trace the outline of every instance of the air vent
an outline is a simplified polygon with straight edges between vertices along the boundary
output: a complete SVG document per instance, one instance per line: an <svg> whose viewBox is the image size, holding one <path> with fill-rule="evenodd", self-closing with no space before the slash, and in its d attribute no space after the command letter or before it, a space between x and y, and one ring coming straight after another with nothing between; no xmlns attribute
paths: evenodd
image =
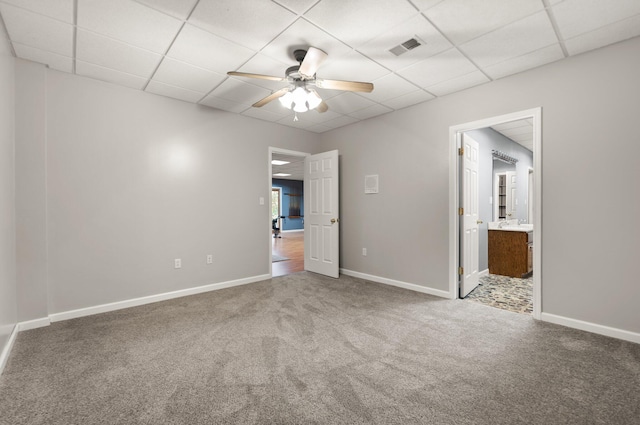
<svg viewBox="0 0 640 425"><path fill-rule="evenodd" d="M416 38L412 38L388 50L396 56L400 56L410 50L414 49L418 47L423 44Z"/></svg>

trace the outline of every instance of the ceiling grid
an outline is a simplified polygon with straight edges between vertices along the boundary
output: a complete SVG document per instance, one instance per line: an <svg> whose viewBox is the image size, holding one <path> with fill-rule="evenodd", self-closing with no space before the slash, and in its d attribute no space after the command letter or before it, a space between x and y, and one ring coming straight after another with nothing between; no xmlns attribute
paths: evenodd
<svg viewBox="0 0 640 425"><path fill-rule="evenodd" d="M279 0L265 1L209 0L0 0L0 17L16 57L45 64L50 68L281 124L319 133L430 100L630 38L640 36L640 0L491 0L472 2L466 0ZM275 102L255 109L251 104L284 87L286 83L227 76L228 71L284 76L286 68L297 64L292 50L311 47L322 49L329 55L317 72L318 78L370 82L376 87L371 93L346 93L336 90L316 89L329 108L323 115L311 110L299 115L299 121L293 121L294 113ZM422 45L397 57L388 50L412 38L420 39Z"/></svg>

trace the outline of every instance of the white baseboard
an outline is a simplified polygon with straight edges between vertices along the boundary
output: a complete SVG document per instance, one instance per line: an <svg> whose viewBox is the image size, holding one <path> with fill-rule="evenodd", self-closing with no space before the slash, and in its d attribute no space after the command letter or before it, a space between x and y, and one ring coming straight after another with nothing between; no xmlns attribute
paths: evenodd
<svg viewBox="0 0 640 425"><path fill-rule="evenodd" d="M488 276L489 274L489 270L488 268L479 272L479 277Z"/></svg>
<svg viewBox="0 0 640 425"><path fill-rule="evenodd" d="M181 297L191 295L237 286L243 285L260 281L271 279L269 274L260 275L236 280L212 284L154 295L100 305L57 313L49 315L51 322L54 322L76 318L102 313L123 309Z"/></svg>
<svg viewBox="0 0 640 425"><path fill-rule="evenodd" d="M285 233L300 232L304 232L304 229L292 229L290 230L282 230L281 233Z"/></svg>
<svg viewBox="0 0 640 425"><path fill-rule="evenodd" d="M19 322L17 325L19 331L24 331L38 328L48 326L50 325L51 321L49 317L44 317L46 318L41 318L27 321Z"/></svg>
<svg viewBox="0 0 640 425"><path fill-rule="evenodd" d="M1 375L7 362L12 349L16 338L19 331L18 326L19 325L15 325L13 329L5 346L0 354L0 375Z"/></svg>
<svg viewBox="0 0 640 425"><path fill-rule="evenodd" d="M624 340L640 344L640 333L633 332L596 324L579 320L542 312L541 315L541 320L552 323L589 332Z"/></svg>
<svg viewBox="0 0 640 425"><path fill-rule="evenodd" d="M449 299L451 299L450 293L447 291L435 289L411 283L404 282L382 277L376 276L341 268L340 272L345 275L363 279L375 282L389 285L427 294Z"/></svg>

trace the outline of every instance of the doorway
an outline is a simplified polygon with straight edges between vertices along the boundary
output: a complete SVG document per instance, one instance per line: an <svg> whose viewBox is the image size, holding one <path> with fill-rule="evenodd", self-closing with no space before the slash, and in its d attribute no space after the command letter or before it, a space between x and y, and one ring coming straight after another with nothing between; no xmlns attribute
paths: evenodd
<svg viewBox="0 0 640 425"><path fill-rule="evenodd" d="M272 277L282 276L299 272L304 270L304 209L300 207L303 198L304 168L304 159L310 154L306 153L276 148L269 148L269 184L272 196L269 215L270 273Z"/></svg>
<svg viewBox="0 0 640 425"><path fill-rule="evenodd" d="M532 246L536 248L529 251L525 242L522 255L531 255L533 277L530 281L532 287L531 291L532 313L534 318L539 319L541 312L541 292L542 282L541 269L542 231L540 214L534 211L540 211L541 203L541 108L537 108L450 127L450 254L450 298L461 298L461 288L465 287L464 253L474 252L468 245L468 241L472 239L474 225L469 225L471 218L476 225L475 229L476 241L479 226L484 226L485 234L488 234L489 219L494 227L498 221L502 227L507 224L518 226L525 223L532 227ZM481 129L500 128L500 124L513 123L520 120L526 120L531 123L532 141L532 159L530 168L525 169L518 187L526 188L517 199L512 197L513 216L494 219L493 213L481 213L474 218L465 216L464 202L469 202L464 191L465 178L463 171L468 171L463 161L459 159L463 151L464 135ZM495 191L497 186L493 182L484 194L480 193L481 200L491 204L490 211L500 210L496 206L500 201ZM514 159L503 152L499 152L495 155L506 155L503 159L507 162ZM488 270L476 270L481 280ZM524 192L533 186L536 190L530 194ZM530 174L528 169L539 170ZM502 171L504 176L507 176L506 171ZM498 232L503 235L509 232ZM493 171L490 174L493 181ZM464 235L470 235L466 240Z"/></svg>

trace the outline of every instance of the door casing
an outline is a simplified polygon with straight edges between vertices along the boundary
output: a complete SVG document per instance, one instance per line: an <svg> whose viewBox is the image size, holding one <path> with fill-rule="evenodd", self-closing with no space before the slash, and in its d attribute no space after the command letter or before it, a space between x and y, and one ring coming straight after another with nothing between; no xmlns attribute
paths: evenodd
<svg viewBox="0 0 640 425"><path fill-rule="evenodd" d="M450 161L449 166L449 260L449 298L457 300L459 292L459 279L458 270L459 264L460 234L458 213L460 193L458 150L461 146L462 133L469 131L488 127L502 123L523 119L533 119L533 129L534 197L534 227L533 238L534 242L533 271L533 318L540 320L542 310L542 274L541 253L543 248L542 227L542 130L541 122L542 116L542 107L535 108L461 124L450 127L449 136Z"/></svg>

